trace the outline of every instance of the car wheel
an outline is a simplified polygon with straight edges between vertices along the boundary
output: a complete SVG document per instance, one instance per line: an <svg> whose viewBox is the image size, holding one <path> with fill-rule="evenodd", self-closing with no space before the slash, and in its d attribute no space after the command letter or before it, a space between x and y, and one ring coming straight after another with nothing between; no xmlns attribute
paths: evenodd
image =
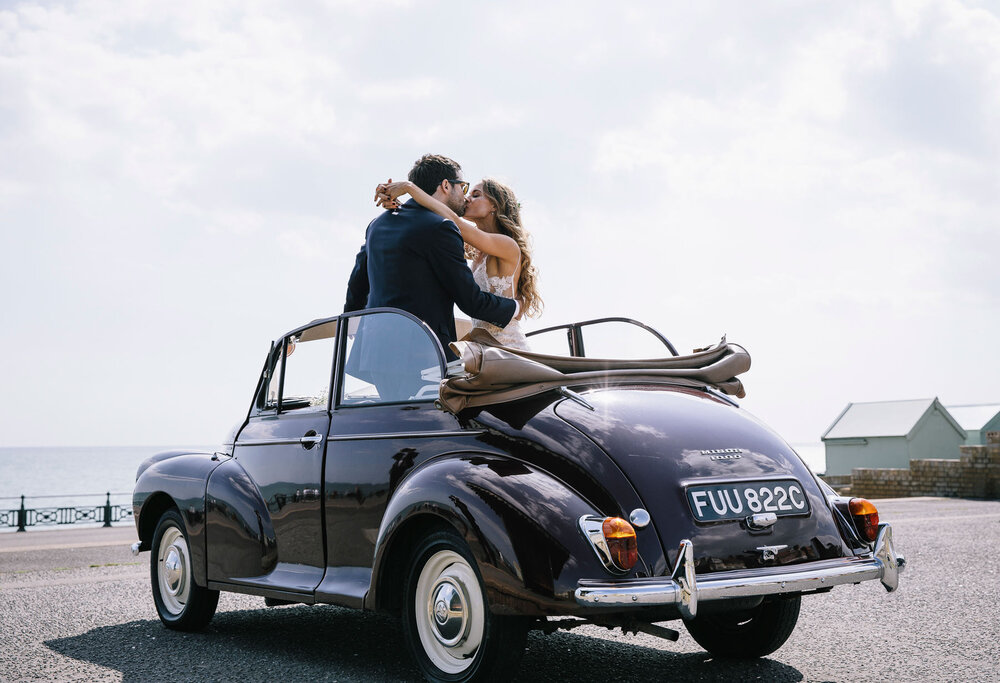
<svg viewBox="0 0 1000 683"><path fill-rule="evenodd" d="M219 592L195 585L192 574L190 549L183 521L176 510L167 510L160 519L154 534L151 558L151 581L153 595L159 617L165 626L174 630L192 631L204 628L214 616L219 598Z"/></svg>
<svg viewBox="0 0 1000 683"><path fill-rule="evenodd" d="M493 615L488 608L482 582L467 544L454 532L440 531L428 535L415 549L406 586L403 614L405 639L423 675L432 681L507 680L516 672L525 648L527 622L524 618Z"/></svg>
<svg viewBox="0 0 1000 683"><path fill-rule="evenodd" d="M766 600L752 610L700 616L690 621L685 621L685 627L696 642L714 656L729 658L758 658L772 653L782 646L794 630L800 610L801 595Z"/></svg>

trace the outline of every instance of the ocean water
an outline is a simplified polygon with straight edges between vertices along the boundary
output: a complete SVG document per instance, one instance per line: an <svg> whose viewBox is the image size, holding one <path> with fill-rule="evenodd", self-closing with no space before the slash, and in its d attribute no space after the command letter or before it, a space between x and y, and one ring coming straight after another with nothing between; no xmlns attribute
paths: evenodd
<svg viewBox="0 0 1000 683"><path fill-rule="evenodd" d="M181 446L98 447L0 447L0 510L19 509L21 495L26 496L25 505L29 508L74 507L99 505L105 502L106 493L111 493L111 504L130 504L137 468L145 459L158 452L180 448L213 451L218 445ZM32 531L57 527L45 525L30 528Z"/></svg>

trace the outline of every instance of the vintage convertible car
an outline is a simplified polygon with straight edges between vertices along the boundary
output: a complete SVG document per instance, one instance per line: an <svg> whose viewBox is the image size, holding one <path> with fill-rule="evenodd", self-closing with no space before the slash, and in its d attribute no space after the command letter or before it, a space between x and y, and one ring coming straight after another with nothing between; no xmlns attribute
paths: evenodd
<svg viewBox="0 0 1000 683"><path fill-rule="evenodd" d="M680 619L697 642L719 657L762 657L781 647L796 625L801 596L876 579L893 592L904 563L894 550L891 530L868 500L841 498L815 476L786 442L728 398L744 394L738 375L750 366L745 349L726 342L680 357L662 335L632 320L606 319L540 330L531 341L549 353L526 354L495 347L482 334L454 345L462 360L451 362L428 327L403 310L375 309L314 321L272 342L248 413L218 453L166 452L150 458L139 468L133 501L139 540L132 551L151 550L151 584L157 612L168 629L199 630L213 618L220 590L261 595L268 604L325 603L401 614L405 639L422 673L430 680L470 680L511 675L518 666L527 631L595 624L676 639L678 633L657 623Z"/></svg>

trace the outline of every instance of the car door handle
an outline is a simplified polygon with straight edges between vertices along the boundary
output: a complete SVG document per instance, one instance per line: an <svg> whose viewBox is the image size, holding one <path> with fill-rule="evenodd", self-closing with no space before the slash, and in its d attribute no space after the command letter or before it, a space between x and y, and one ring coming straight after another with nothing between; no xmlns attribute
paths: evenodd
<svg viewBox="0 0 1000 683"><path fill-rule="evenodd" d="M316 433L315 431L311 430L298 440L304 448L309 449L323 442L325 437Z"/></svg>

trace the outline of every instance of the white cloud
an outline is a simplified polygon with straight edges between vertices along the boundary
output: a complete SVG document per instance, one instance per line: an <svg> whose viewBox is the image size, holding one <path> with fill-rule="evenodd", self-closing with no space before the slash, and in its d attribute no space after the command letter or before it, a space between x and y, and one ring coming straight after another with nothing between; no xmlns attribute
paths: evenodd
<svg viewBox="0 0 1000 683"><path fill-rule="evenodd" d="M2 431L11 443L30 443L43 425L19 411L58 379L96 408L121 394L151 397L127 415L137 426L120 440L203 442L224 431L242 406L268 339L307 320L338 312L356 249L372 216L372 183L404 174L418 155L436 150L461 160L469 177L497 175L514 185L534 235L546 313L536 326L613 314L631 315L664 330L682 349L704 344L726 332L755 356L747 404L795 441L813 440L846 401L939 394L951 401L995 400L1000 371L949 350L999 333L1000 277L990 259L1000 249L998 131L991 121L1000 105L1000 20L990 5L952 0L892 4L642 3L621 7L594 2L453 6L353 1L286 6L252 2L120 3L92 0L76 3L18 3L0 11L0 262L0 287L5 293L2 351L20 358L0 413L18 417ZM170 425L149 417L188 402L193 385L206 400ZM51 435L56 442L109 442L108 429L87 430ZM828 382L824 396L803 396L804 376ZM135 348L107 344L107 339L140 339ZM46 340L25 349L26 333Z"/></svg>
<svg viewBox="0 0 1000 683"><path fill-rule="evenodd" d="M363 85L360 90L359 97L361 101L374 104L407 100L425 101L443 95L447 88L439 79L431 77L419 77L411 79L390 79L385 81Z"/></svg>

